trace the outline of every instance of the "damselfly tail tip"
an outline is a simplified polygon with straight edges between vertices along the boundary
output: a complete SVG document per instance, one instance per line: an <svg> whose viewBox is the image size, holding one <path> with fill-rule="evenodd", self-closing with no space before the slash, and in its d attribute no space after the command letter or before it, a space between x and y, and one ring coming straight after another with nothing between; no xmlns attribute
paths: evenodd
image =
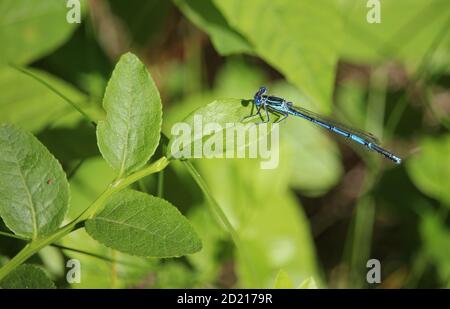
<svg viewBox="0 0 450 309"><path fill-rule="evenodd" d="M402 160L402 159L396 156L392 156L392 159L397 165L401 164Z"/></svg>

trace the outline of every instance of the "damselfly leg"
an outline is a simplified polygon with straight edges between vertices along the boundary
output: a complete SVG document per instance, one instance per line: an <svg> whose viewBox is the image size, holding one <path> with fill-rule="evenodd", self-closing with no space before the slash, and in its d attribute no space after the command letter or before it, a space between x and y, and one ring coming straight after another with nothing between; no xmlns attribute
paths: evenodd
<svg viewBox="0 0 450 309"><path fill-rule="evenodd" d="M242 118L241 121L242 122L243 122L247 119L254 118L255 116L259 116L262 120L264 120L261 114L261 111L262 105L256 108L256 113L253 113L255 106L255 104L252 104L252 106L251 110L250 115L247 116Z"/></svg>
<svg viewBox="0 0 450 309"><path fill-rule="evenodd" d="M286 119L287 118L289 114L285 112L284 113L282 112L279 113L283 116L279 118L275 123L279 123Z"/></svg>

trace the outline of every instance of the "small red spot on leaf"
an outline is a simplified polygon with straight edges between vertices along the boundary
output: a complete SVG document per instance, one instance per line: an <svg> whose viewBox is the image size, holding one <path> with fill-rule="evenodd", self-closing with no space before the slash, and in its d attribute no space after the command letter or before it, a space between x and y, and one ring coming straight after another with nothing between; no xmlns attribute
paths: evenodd
<svg viewBox="0 0 450 309"><path fill-rule="evenodd" d="M49 185L53 184L53 180L52 179L48 179L47 182L48 186Z"/></svg>

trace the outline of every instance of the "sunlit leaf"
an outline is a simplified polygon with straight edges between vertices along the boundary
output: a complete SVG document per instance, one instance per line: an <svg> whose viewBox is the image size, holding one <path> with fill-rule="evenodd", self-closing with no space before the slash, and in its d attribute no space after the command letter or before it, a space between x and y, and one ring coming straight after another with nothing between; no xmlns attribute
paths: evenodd
<svg viewBox="0 0 450 309"><path fill-rule="evenodd" d="M193 253L201 249L201 241L185 217L173 206L165 200L132 190L114 194L107 203L104 210L95 217L86 222L86 231L94 238L107 246L132 255L155 257L166 257L179 256Z"/></svg>
<svg viewBox="0 0 450 309"><path fill-rule="evenodd" d="M183 100L169 107L169 109L163 113L164 118L163 125L163 130L166 135L170 136L170 130L174 123L184 119L197 109L208 104L218 98L225 98L230 97L244 99L248 99L252 98L254 94L260 86L264 84L265 80L264 72L257 65L250 65L246 62L230 58L218 73L214 83L214 87L212 91L205 91L184 97ZM251 112L248 109L247 113Z"/></svg>
<svg viewBox="0 0 450 309"><path fill-rule="evenodd" d="M128 255L108 248L90 237L88 233L84 229L80 229L72 233L61 239L61 244L68 247L81 249L88 252L101 256L116 262L112 262L100 259L96 257L68 250L64 250L64 254L71 258L78 259L82 265L81 270L81 283L71 283L71 288L124 288L138 285L140 281L145 282L150 272L155 271L157 260ZM95 157L86 160L70 180L71 196L71 206L67 218L74 219L79 216L81 212L97 198L114 178L114 173L105 161L100 157ZM96 178L91 176L96 174Z"/></svg>
<svg viewBox="0 0 450 309"><path fill-rule="evenodd" d="M428 1L416 0L401 0L373 1L370 7L366 1L357 1L345 0L339 2L345 15L345 33L342 46L342 54L345 58L360 62L378 62L385 59L393 58L417 65L433 45L436 39L448 40L449 36L448 32L450 12L449 2L445 0L432 0ZM379 8L380 23L369 23L367 17L377 13L377 9L373 3L380 3ZM448 44L442 48L448 53ZM432 52L437 50L435 45Z"/></svg>
<svg viewBox="0 0 450 309"><path fill-rule="evenodd" d="M128 53L120 58L106 89L103 105L107 113L106 120L98 122L97 135L99 148L103 156L117 173L119 177L126 175L136 170L144 165L154 153L159 142L162 117L161 101L158 90L144 64L134 54Z"/></svg>
<svg viewBox="0 0 450 309"><path fill-rule="evenodd" d="M288 274L284 270L280 270L277 275L275 279L275 281L274 288L279 289L289 289L293 288L293 284L291 279Z"/></svg>
<svg viewBox="0 0 450 309"><path fill-rule="evenodd" d="M65 174L57 160L52 155L33 135L29 133L10 125L1 125L0 130L0 214L6 224L15 234L35 239L55 231L61 223L68 209L69 195L69 189Z"/></svg>
<svg viewBox="0 0 450 309"><path fill-rule="evenodd" d="M310 277L302 281L298 287L300 289L316 289L318 288L316 283L313 277Z"/></svg>
<svg viewBox="0 0 450 309"><path fill-rule="evenodd" d="M341 17L336 2L331 0L321 1L292 1L250 0L246 1L234 0L214 0L215 3L232 27L244 35L254 47L255 53L281 72L291 82L307 96L322 112L330 112L331 98L334 80L335 68L338 56L341 33Z"/></svg>
<svg viewBox="0 0 450 309"><path fill-rule="evenodd" d="M214 196L239 234L242 244L241 250L236 250L238 286L261 288L273 287L274 279L279 269L286 270L294 282L309 276L316 276L317 268L313 243L308 223L301 208L293 195L286 190L290 176L288 163L281 162L277 169L261 170L257 160L218 160L199 160L200 174L204 177Z"/></svg>
<svg viewBox="0 0 450 309"><path fill-rule="evenodd" d="M450 193L447 180L450 179L450 164L448 164L450 155L450 135L447 134L437 138L426 138L421 141L420 146L420 151L407 161L407 171L412 180L419 190L430 196L443 202L448 206L450 206Z"/></svg>
<svg viewBox="0 0 450 309"><path fill-rule="evenodd" d="M262 126L261 127L255 126L254 122L262 122L261 118L257 116L251 118L247 121L241 121L252 112L252 100L226 99L222 99L213 102L194 111L177 125L172 126L170 141L168 146L169 156L177 159L193 157L205 156L204 148L212 149L211 155L221 155L227 152L233 152L236 156L239 149L244 149L250 145L254 145L261 139L267 137L272 128L270 125L266 127ZM240 141L237 137L237 133L231 134L227 134L227 132L241 132L245 139ZM250 131L254 131L256 138L251 139ZM214 148L218 143L220 148ZM273 116L271 121L277 120ZM234 146L227 147L229 144Z"/></svg>
<svg viewBox="0 0 450 309"><path fill-rule="evenodd" d="M27 1L3 0L0 6L0 42L2 42L2 47L0 50L0 65L4 64L11 61L17 64L23 64L28 63L46 54L65 41L78 24L76 23L68 23L65 16L68 12L65 1L53 0L31 2Z"/></svg>
<svg viewBox="0 0 450 309"><path fill-rule="evenodd" d="M448 279L450 276L450 262L449 258L450 254L450 230L440 218L434 214L429 213L423 218L420 229L424 245L424 250L426 254L435 264L438 270L437 272L443 281L448 284Z"/></svg>
<svg viewBox="0 0 450 309"><path fill-rule="evenodd" d="M231 97L229 96L245 99L251 99L259 88L264 85L267 85L267 77L265 71L261 69L258 65L249 63L241 59L229 58L226 63L222 66L220 71L217 74L214 84L214 94L216 98L227 97Z"/></svg>
<svg viewBox="0 0 450 309"><path fill-rule="evenodd" d="M63 116L74 113L78 120L82 117L74 108L70 106L61 98L46 87L31 77L10 67L4 67L0 69L0 107L1 111L0 116L0 122L4 122L13 123L19 125L25 129L35 132L60 120ZM95 115L95 107L85 103L87 98L76 89L65 82L43 71L32 69L30 72L41 78L54 87L77 104L83 109L92 110L89 114Z"/></svg>
<svg viewBox="0 0 450 309"><path fill-rule="evenodd" d="M200 0L178 0L174 2L186 16L194 23L210 35L214 47L223 55L227 55L237 53L252 53L252 46L242 35L230 27L225 18L212 2Z"/></svg>

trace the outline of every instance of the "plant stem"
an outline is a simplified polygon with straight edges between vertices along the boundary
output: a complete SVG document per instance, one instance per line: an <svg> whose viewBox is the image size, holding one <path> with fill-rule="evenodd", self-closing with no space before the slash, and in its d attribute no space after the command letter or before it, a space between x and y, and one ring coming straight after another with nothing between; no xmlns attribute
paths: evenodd
<svg viewBox="0 0 450 309"><path fill-rule="evenodd" d="M29 241L30 239L26 237L24 237L17 235L4 232L0 231L0 236L4 236L6 237L13 238L26 241Z"/></svg>
<svg viewBox="0 0 450 309"><path fill-rule="evenodd" d="M133 183L151 174L159 172L167 166L169 162L166 157L163 157L158 160L144 168L124 178L114 181L103 194L99 196L97 200L81 214L77 220L80 222L91 218L100 211L101 211L105 201L109 198L109 196L123 189Z"/></svg>
<svg viewBox="0 0 450 309"><path fill-rule="evenodd" d="M245 263L254 284L257 285L254 267L249 257L246 253L246 249L243 245L238 234L219 205L210 192L205 182L201 176L190 161L185 160L181 161L186 167L193 178L203 193L207 200L207 204L211 213L216 219L219 223L231 237L236 247L239 251L242 257L244 265Z"/></svg>
<svg viewBox="0 0 450 309"><path fill-rule="evenodd" d="M118 264L130 267L132 267L140 269L142 268L142 265L127 262L120 260L113 259L107 256L105 256L87 251L75 248L64 246L57 244L52 244L51 246L59 249L65 251L70 251L75 253L80 254L86 255L90 257L96 258L103 261L110 263L116 262Z"/></svg>
<svg viewBox="0 0 450 309"><path fill-rule="evenodd" d="M450 18L448 18L445 24L436 36L426 51L420 62L418 67L413 77L406 86L405 94L398 99L395 103L395 107L387 120L386 125L386 131L392 135L394 131L401 119L401 117L408 104L408 99L407 94L408 92L416 82L422 78L427 82L428 77L426 75L426 70L433 56L447 33L450 22ZM436 119L440 122L439 118ZM421 76L425 74L425 77ZM431 113L433 116L435 114Z"/></svg>
<svg viewBox="0 0 450 309"><path fill-rule="evenodd" d="M97 121L92 117L85 112L82 108L78 106L78 104L71 100L43 79L29 71L13 64L9 64L10 66L11 67L28 76L29 76L39 82L45 86L60 97L65 101L68 103L80 113L87 119L89 119L92 123L96 123Z"/></svg>
<svg viewBox="0 0 450 309"><path fill-rule="evenodd" d="M83 213L71 222L55 231L55 232L42 238L39 238L27 244L22 250L0 269L0 281L8 275L12 271L45 246L49 245L73 231L84 221L91 218L100 211L101 211L105 203L111 195L125 188L136 181L150 174L159 172L167 166L169 162L166 157L163 157L158 160L138 171L124 178L117 180L108 186L108 187Z"/></svg>
<svg viewBox="0 0 450 309"><path fill-rule="evenodd" d="M65 246L54 243L50 245L56 249L65 250L81 254L100 259L107 262L114 262L111 258L94 253L75 248ZM0 236L4 236L7 237L21 240L25 241L29 241L31 239L13 234L0 231ZM114 261L116 262L123 265L128 266L139 268L143 267L142 266L135 264L119 261Z"/></svg>
<svg viewBox="0 0 450 309"><path fill-rule="evenodd" d="M225 214L217 202L212 196L205 182L201 176L190 161L185 160L181 161L187 168L190 174L199 187L203 193L207 200L207 204L212 214L217 218L219 222L226 230L231 236L236 246L239 246L240 240L239 242L239 237L237 233Z"/></svg>
<svg viewBox="0 0 450 309"><path fill-rule="evenodd" d="M164 171L160 171L158 174L157 181L157 196L161 198L163 198L164 190Z"/></svg>
<svg viewBox="0 0 450 309"><path fill-rule="evenodd" d="M48 245L60 238L71 232L76 226L76 219L70 223L62 227L53 233L43 238L34 240L26 245L21 251L3 266L0 270L0 281L6 277L13 270L24 262L38 251L47 245Z"/></svg>

